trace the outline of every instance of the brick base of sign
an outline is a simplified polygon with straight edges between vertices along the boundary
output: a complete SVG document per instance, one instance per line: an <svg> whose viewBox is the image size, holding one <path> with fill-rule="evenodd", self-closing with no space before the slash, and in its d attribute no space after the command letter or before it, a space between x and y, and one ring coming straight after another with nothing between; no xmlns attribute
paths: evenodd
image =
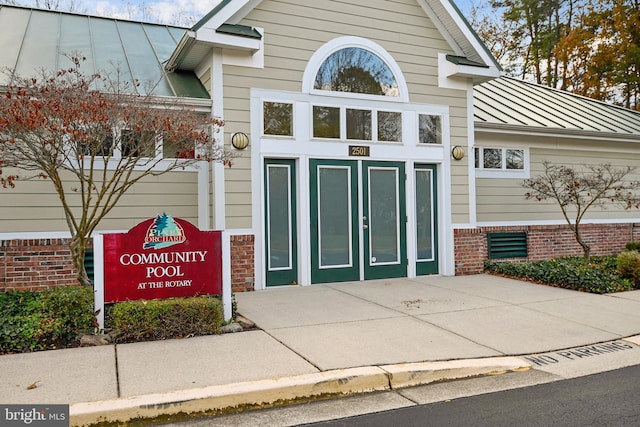
<svg viewBox="0 0 640 427"><path fill-rule="evenodd" d="M480 227L472 229L456 229L454 233L455 275L463 275L483 273L484 261L488 259L487 233L498 232L527 232L528 257L524 258L501 259L505 261L536 261L553 258L569 256L583 256L583 250L577 242L573 233L567 225L555 225L551 226L522 226L500 227ZM581 229L581 234L586 243L591 246L591 255L614 255L624 250L626 243L640 240L640 223L627 223L625 224L582 224Z"/></svg>
<svg viewBox="0 0 640 427"><path fill-rule="evenodd" d="M240 292L253 291L255 282L254 251L255 238L254 235L231 235L231 276L232 292Z"/></svg>
<svg viewBox="0 0 640 427"><path fill-rule="evenodd" d="M76 270L73 266L67 239L30 239L26 240L10 240L0 241L0 292L5 292L11 290L29 290L34 291L47 289L52 287L76 284Z"/></svg>

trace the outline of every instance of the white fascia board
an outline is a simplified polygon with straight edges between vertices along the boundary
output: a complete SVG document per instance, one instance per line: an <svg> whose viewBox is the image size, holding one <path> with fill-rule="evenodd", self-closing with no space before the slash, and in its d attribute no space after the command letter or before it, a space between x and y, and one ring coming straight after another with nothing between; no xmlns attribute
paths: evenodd
<svg viewBox="0 0 640 427"><path fill-rule="evenodd" d="M448 60L446 54L440 52L439 57L439 66L438 70L439 74L439 81L441 86L453 86L456 88L463 89L463 87L459 85L451 85L451 79L471 79L475 85L490 80L500 77L501 72L496 67L490 66L486 68L482 67L456 64Z"/></svg>
<svg viewBox="0 0 640 427"><path fill-rule="evenodd" d="M172 70L179 66L184 58L188 54L196 40L196 33L192 31L186 31L178 43L167 63L165 66L165 69Z"/></svg>
<svg viewBox="0 0 640 427"><path fill-rule="evenodd" d="M236 0L232 1L222 9L215 14L202 28L215 29L226 23L237 24L239 20L237 16L239 11L244 10L246 6L253 2L251 0ZM256 6L252 5L249 9L249 10Z"/></svg>
<svg viewBox="0 0 640 427"><path fill-rule="evenodd" d="M440 0L440 2L447 11L464 35L475 51L482 59L485 64L499 71L496 60L487 50L480 41L478 37L455 9L451 2L448 0Z"/></svg>

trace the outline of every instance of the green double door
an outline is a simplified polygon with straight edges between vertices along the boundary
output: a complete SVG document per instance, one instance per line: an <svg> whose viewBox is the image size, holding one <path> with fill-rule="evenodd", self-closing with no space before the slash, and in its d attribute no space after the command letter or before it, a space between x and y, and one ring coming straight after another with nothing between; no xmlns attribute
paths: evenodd
<svg viewBox="0 0 640 427"><path fill-rule="evenodd" d="M438 274L436 165L414 165L415 188L411 195L415 209L413 227L407 231L407 208L405 164L400 162L341 160L309 160L309 185L300 183L300 187L309 190L308 224L298 223L297 185L296 160L268 159L264 163L265 183L265 238L267 286L276 286L299 283L300 273L298 255L302 239L310 243L309 253L311 261L311 283L320 283L401 277L407 277L407 232L412 234L412 239L415 243L415 270L417 275ZM298 232L306 233L308 229L308 240L299 238Z"/></svg>
<svg viewBox="0 0 640 427"><path fill-rule="evenodd" d="M405 171L403 163L393 162L310 160L310 169L311 283L319 283L361 280L361 274L364 280L407 276Z"/></svg>

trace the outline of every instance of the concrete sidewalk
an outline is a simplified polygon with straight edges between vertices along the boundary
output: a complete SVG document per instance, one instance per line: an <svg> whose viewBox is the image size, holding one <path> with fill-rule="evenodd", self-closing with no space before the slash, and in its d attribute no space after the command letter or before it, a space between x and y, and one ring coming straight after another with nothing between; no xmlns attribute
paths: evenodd
<svg viewBox="0 0 640 427"><path fill-rule="evenodd" d="M236 295L239 312L256 323L259 329L235 334L0 356L0 404L36 404L71 403L72 425L84 425L106 420L114 421L170 414L222 410L233 407L247 407L294 401L302 398L386 390L442 380L531 368L531 362L521 357L626 338L640 333L640 291L606 295L594 295L485 275L454 277L424 277L284 288ZM632 339L624 344L634 351L630 356L640 362L640 350Z"/></svg>

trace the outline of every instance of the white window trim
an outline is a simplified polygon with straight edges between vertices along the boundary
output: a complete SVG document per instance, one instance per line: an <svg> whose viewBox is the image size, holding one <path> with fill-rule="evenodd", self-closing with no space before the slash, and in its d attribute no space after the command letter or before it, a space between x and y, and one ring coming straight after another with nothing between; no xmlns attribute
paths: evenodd
<svg viewBox="0 0 640 427"><path fill-rule="evenodd" d="M317 95L328 95L334 97L357 98L380 101L409 102L409 93L407 84L403 74L400 68L394 59L384 48L368 39L351 36L345 36L333 39L318 49L309 60L303 76L302 92ZM350 47L354 47L364 49L378 56L389 68L394 75L398 86L399 96L397 97L350 93L344 93L314 89L314 84L316 75L320 67L330 55L339 50Z"/></svg>
<svg viewBox="0 0 640 427"><path fill-rule="evenodd" d="M141 157L139 162L134 166L134 171L144 171L148 170L155 171L162 171L167 169L176 162L174 158L163 158L163 142L162 138L156 135L155 140L155 157ZM109 157L106 162L103 160L105 156L95 156L95 160L93 166L94 170L109 170L113 170L117 169L122 158L122 147L120 142L113 150L113 155ZM200 169L197 162L192 165L183 167L180 171L191 172L196 172ZM72 165L76 162L68 157L65 163ZM66 144L76 144L76 141L70 141ZM120 132L125 129L118 129L114 132ZM79 168L76 163L74 167ZM121 141L121 137L116 140Z"/></svg>
<svg viewBox="0 0 640 427"><path fill-rule="evenodd" d="M472 160L475 163L475 148L481 151L484 149L502 149L502 169L486 169L482 167L482 156L479 160L480 167L474 169L477 178L496 178L519 179L530 179L530 158L529 149L525 147L485 146L476 146L472 152L474 157ZM523 151L524 159L523 158L524 169L506 169L506 150L518 150Z"/></svg>
<svg viewBox="0 0 640 427"><path fill-rule="evenodd" d="M418 147L435 146L442 146L444 139L445 117L444 113L438 112L433 112L417 111L415 119L416 125L415 133L416 135L416 143ZM423 143L419 141L420 135L420 115L429 116L436 116L440 118L440 127L441 139L440 143Z"/></svg>
<svg viewBox="0 0 640 427"><path fill-rule="evenodd" d="M296 103L292 100L287 101L280 99L273 99L265 98L261 99L260 110L260 120L261 138L277 139L284 140L290 140L295 139L296 121ZM292 124L291 135L273 135L264 133L265 126L264 119L264 104L268 102L272 103L287 104L292 105L292 119L291 117Z"/></svg>

